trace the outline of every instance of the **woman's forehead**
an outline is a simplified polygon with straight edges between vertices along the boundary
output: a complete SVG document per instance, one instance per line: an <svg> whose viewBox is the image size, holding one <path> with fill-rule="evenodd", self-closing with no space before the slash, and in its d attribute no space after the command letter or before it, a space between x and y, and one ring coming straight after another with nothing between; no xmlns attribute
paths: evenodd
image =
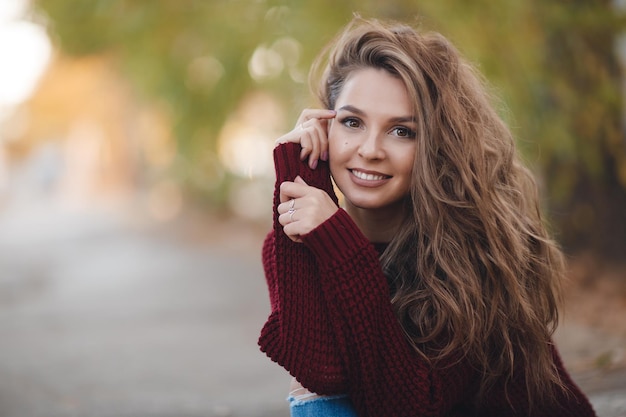
<svg viewBox="0 0 626 417"><path fill-rule="evenodd" d="M368 68L355 71L347 78L335 104L335 110L348 110L354 113L362 113L366 115L372 113L383 114L390 118L405 119L414 119L413 108L410 97L402 80L381 69Z"/></svg>

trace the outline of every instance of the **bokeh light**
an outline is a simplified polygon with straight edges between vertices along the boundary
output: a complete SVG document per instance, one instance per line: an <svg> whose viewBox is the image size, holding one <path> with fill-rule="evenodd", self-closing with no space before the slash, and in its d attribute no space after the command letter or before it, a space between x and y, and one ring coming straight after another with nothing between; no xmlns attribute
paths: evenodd
<svg viewBox="0 0 626 417"><path fill-rule="evenodd" d="M44 29L37 24L17 19L13 10L9 16L0 17L0 56L2 60L0 67L0 109L9 109L27 99L33 92L51 57L52 49L50 41ZM8 13L9 11L0 8L0 13ZM8 0L2 0L2 4L10 3ZM13 15L14 19L8 18Z"/></svg>

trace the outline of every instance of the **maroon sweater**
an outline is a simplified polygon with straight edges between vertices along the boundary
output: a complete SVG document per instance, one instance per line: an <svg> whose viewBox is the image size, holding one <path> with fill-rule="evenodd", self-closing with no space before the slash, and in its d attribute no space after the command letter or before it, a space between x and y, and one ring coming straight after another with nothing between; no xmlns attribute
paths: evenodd
<svg viewBox="0 0 626 417"><path fill-rule="evenodd" d="M476 370L467 361L448 366L444 363L434 367L418 355L408 342L390 303L388 282L381 269L378 252L344 210L340 209L329 219L303 238L303 243L295 243L285 235L278 221L279 185L300 175L308 184L324 190L336 201L327 164L321 162L315 171L299 160L300 145L288 143L275 148L276 185L274 196L274 224L263 245L263 263L268 285L272 311L261 332L259 343L262 351L292 374L308 389L319 394L348 393L359 416L425 417L430 416L595 416L590 403L568 375L555 349L553 353L555 364L569 390L568 394L558 392L558 404L535 404L530 415L523 374L509 381L506 394L502 385L493 389L479 407L473 406L478 382Z"/></svg>

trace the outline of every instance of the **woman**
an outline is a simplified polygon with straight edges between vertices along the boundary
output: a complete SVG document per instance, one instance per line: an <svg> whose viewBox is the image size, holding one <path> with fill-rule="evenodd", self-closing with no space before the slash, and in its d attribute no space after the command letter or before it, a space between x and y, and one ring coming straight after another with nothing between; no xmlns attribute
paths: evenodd
<svg viewBox="0 0 626 417"><path fill-rule="evenodd" d="M538 196L530 173L520 164L510 132L494 110L480 79L445 38L437 34L420 34L405 26L393 26L357 18L347 27L330 49L318 93L324 109L303 110L295 129L280 138L274 152L277 179L274 200L274 226L264 244L262 256L273 310L258 339L262 350L292 374L291 415L422 416L594 416L591 405L567 373L550 338L557 323L557 301L564 268L561 253L548 236L540 218ZM344 198L340 209L330 175Z"/></svg>

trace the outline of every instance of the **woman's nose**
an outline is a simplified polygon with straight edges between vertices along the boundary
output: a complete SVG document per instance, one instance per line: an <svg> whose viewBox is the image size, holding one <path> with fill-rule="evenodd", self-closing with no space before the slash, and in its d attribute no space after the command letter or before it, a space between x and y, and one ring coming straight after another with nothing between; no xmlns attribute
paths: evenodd
<svg viewBox="0 0 626 417"><path fill-rule="evenodd" d="M381 145L381 139L377 133L371 132L373 133L366 133L364 138L359 147L358 151L358 155L366 159L380 159L384 157L384 152Z"/></svg>

